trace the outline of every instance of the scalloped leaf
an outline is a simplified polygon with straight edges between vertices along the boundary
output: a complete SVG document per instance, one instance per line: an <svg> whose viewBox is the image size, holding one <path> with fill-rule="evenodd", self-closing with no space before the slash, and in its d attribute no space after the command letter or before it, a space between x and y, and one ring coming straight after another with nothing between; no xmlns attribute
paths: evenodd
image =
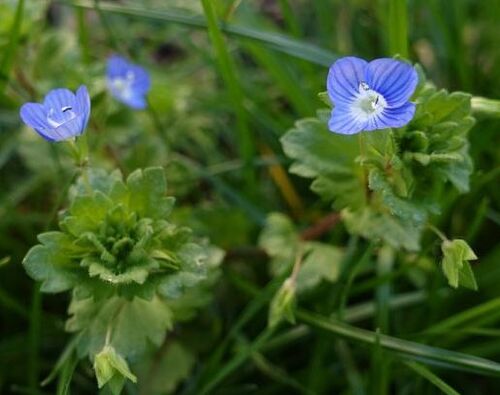
<svg viewBox="0 0 500 395"><path fill-rule="evenodd" d="M291 172L307 178L315 178L311 188L323 198L328 201L333 201L336 208L341 209L348 206L353 207L363 206L366 202L363 185L363 176L361 168L354 162L359 154L359 148L358 141L355 137L336 134L329 131L326 125L329 114L329 110L319 110L317 118L308 118L297 121L293 128L284 135L281 140L285 154L295 160L290 168Z"/></svg>
<svg viewBox="0 0 500 395"><path fill-rule="evenodd" d="M171 197L166 197L167 186L163 168L159 167L154 167L143 170L139 169L131 173L127 179L127 186L130 192L129 203L129 209L137 212L140 216L152 218L165 219L171 211L175 200Z"/></svg>
<svg viewBox="0 0 500 395"><path fill-rule="evenodd" d="M280 213L271 213L268 217L264 228L259 238L259 244L271 258L270 267L271 273L275 276L279 276L286 272L291 270L296 255L300 248L302 248L303 257L300 270L297 276L296 286L298 293L312 289L324 280L334 283L338 277L340 266L344 253L340 248L319 242L301 240L292 220L285 215Z"/></svg>
<svg viewBox="0 0 500 395"><path fill-rule="evenodd" d="M167 330L171 329L173 324L173 314L166 301L158 297L148 300L137 298L130 300L118 297L112 297L106 300L97 302L92 298L80 300L73 299L68 310L72 317L67 321L66 329L72 332L81 331L78 347L78 352L81 357L88 355L93 356L100 352L105 345L105 340L109 332L109 345L113 346L118 353L126 358L134 358L144 353L149 345L159 346L164 340Z"/></svg>

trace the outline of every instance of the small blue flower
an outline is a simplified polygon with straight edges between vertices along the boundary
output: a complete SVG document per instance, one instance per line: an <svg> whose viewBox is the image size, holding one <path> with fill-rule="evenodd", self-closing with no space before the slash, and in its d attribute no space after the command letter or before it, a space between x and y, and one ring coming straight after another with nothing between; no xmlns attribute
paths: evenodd
<svg viewBox="0 0 500 395"><path fill-rule="evenodd" d="M78 89L75 94L66 88L56 89L49 92L44 99L43 104L37 103L25 103L20 110L20 116L23 122L32 128L47 140L55 142L69 139L82 134L86 127L90 116L90 98L86 86L82 85Z"/></svg>
<svg viewBox="0 0 500 395"><path fill-rule="evenodd" d="M388 58L375 59L369 63L362 59L354 57L345 57L336 61L330 68L327 80L327 92L334 105L329 123L329 128L332 132L351 135L361 132L387 128L396 128L404 126L413 118L415 111L415 104L408 102L418 83L418 74L410 64Z"/></svg>
<svg viewBox="0 0 500 395"><path fill-rule="evenodd" d="M143 68L129 62L125 59L119 56L114 55L109 58L107 64L107 85L112 95L118 100L134 109L144 109L146 106L146 95L150 88L150 80L147 71Z"/></svg>

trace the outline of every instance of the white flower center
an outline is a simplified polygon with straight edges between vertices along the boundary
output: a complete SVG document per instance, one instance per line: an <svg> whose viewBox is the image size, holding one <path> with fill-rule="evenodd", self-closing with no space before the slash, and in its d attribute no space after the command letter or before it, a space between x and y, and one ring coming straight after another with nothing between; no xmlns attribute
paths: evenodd
<svg viewBox="0 0 500 395"><path fill-rule="evenodd" d="M361 120L365 120L377 115L381 113L387 105L385 98L379 93L371 89L369 85L365 82L361 82L358 89L359 91L351 107L351 111L353 116Z"/></svg>
<svg viewBox="0 0 500 395"><path fill-rule="evenodd" d="M71 106L64 106L59 109L50 108L47 114L47 123L55 129L67 122L75 118L76 114Z"/></svg>
<svg viewBox="0 0 500 395"><path fill-rule="evenodd" d="M125 99L129 99L133 96L132 85L135 79L135 74L131 71L127 71L124 77L118 77L110 80L110 88L114 91L116 95Z"/></svg>

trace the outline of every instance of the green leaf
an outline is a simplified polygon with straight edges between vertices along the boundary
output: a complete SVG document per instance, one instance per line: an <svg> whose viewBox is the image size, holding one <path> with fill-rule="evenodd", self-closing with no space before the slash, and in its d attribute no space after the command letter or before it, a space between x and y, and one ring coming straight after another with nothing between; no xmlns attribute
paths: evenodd
<svg viewBox="0 0 500 395"><path fill-rule="evenodd" d="M271 269L274 275L279 275L289 269L295 257L299 241L299 237L291 220L286 215L279 213L272 213L267 217L265 226L259 238L259 246L264 249L269 256L274 257L271 265Z"/></svg>
<svg viewBox="0 0 500 395"><path fill-rule="evenodd" d="M339 272L339 266L343 256L342 249L322 243L309 241L302 241L293 223L286 215L278 213L271 213L268 217L264 228L259 238L259 244L272 259L270 263L271 272L275 276L280 276L290 270L294 262L299 249L302 248L304 257L296 280L297 291L302 292L313 288L323 280L334 282L337 280Z"/></svg>
<svg viewBox="0 0 500 395"><path fill-rule="evenodd" d="M329 131L327 127L327 121L330 111L321 109L318 113L318 118L309 118L297 121L293 129L287 132L281 139L284 151L294 161L290 169L291 172L307 178L316 178L310 188L327 201L333 201L336 208L341 209L348 206L357 208L366 204L363 182L363 174L359 165L355 161L359 154L358 140L354 137L336 134Z"/></svg>
<svg viewBox="0 0 500 395"><path fill-rule="evenodd" d="M437 91L424 101L417 99L417 103L419 103L418 110L412 123L416 125L418 129L422 129L422 127L436 125L445 121L450 121L459 120L467 116L471 113L471 104L470 106L471 95L463 92L456 92L448 93L445 89Z"/></svg>
<svg viewBox="0 0 500 395"><path fill-rule="evenodd" d="M69 211L69 215L64 218L61 222L61 227L76 236L78 236L86 232L97 232L104 221L108 212L111 208L113 203L105 194L99 191L95 191L92 195L79 195L75 197Z"/></svg>
<svg viewBox="0 0 500 395"><path fill-rule="evenodd" d="M420 238L423 225L418 225L405 221L398 220L397 218L389 213L383 213L377 212L368 207L364 209L355 211L344 209L341 213L343 219L349 231L372 240L383 240L391 246L395 248L402 247L410 251L418 251L420 247Z"/></svg>
<svg viewBox="0 0 500 395"><path fill-rule="evenodd" d="M23 261L23 265L28 274L34 279L42 282L41 289L43 292L56 293L68 290L75 284L76 278L73 272L77 267L71 269L71 262L60 250L51 248L43 245L36 245L29 250Z"/></svg>
<svg viewBox="0 0 500 395"><path fill-rule="evenodd" d="M343 251L337 247L317 242L306 242L305 249L304 258L299 272L297 276L297 290L299 293L313 288L323 280L333 283L337 281L339 275L341 263L344 255Z"/></svg>
<svg viewBox="0 0 500 395"><path fill-rule="evenodd" d="M375 168L369 172L369 186L371 190L377 192L381 198L385 206L389 209L391 214L399 218L404 221L408 221L416 225L423 224L427 218L426 211L422 208L407 199L403 199L396 195L396 194L386 178L379 169Z"/></svg>
<svg viewBox="0 0 500 395"><path fill-rule="evenodd" d="M165 300L158 297L148 300L137 298L130 300L118 297L112 297L106 300L98 301L91 298L80 300L73 298L68 311L73 316L67 321L66 328L70 332L81 331L81 335L78 346L78 351L80 356L88 355L93 356L100 352L105 345L106 338L109 332L109 345L113 346L118 353L126 358L133 358L142 355L149 344L159 346L163 341L167 332L172 326L172 312Z"/></svg>
<svg viewBox="0 0 500 395"><path fill-rule="evenodd" d="M477 259L477 257L465 240L456 239L451 241L447 240L443 241L441 248L443 255L442 265L443 271L448 280L449 285L456 288L460 285L470 289L477 290L477 284L470 264L468 261Z"/></svg>
<svg viewBox="0 0 500 395"><path fill-rule="evenodd" d="M178 252L175 260L179 265L180 271L165 277L158 285L158 292L164 296L175 299L178 298L188 290L204 280L207 279L208 269L218 266L223 256L222 251L217 249L211 249L192 243L185 243Z"/></svg>
<svg viewBox="0 0 500 395"><path fill-rule="evenodd" d="M295 317L294 312L296 300L296 285L294 280L288 277L284 282L271 301L269 310L268 325L271 329L283 320L286 320L294 325L295 321Z"/></svg>
<svg viewBox="0 0 500 395"><path fill-rule="evenodd" d="M154 395L159 394L168 394L173 393L180 383L188 377L195 365L196 361L195 357L190 350L179 342L175 341L169 342L166 347L162 349L159 356L155 355L149 360L147 364L143 364L138 368L142 370L139 374L139 392L141 393ZM154 370L162 374L156 374L151 377L150 370L154 365Z"/></svg>
<svg viewBox="0 0 500 395"><path fill-rule="evenodd" d="M417 109L415 117L410 124L410 128L417 129L421 139L422 135L426 136L426 144L420 145L415 143L415 133L402 137L405 144L410 143L409 151L404 154L405 160L414 160L426 167L425 173L415 167L414 171L418 170L419 176L425 175L425 178L438 178L439 182L448 181L461 193L467 192L469 188L469 179L473 168L471 159L468 153L469 148L467 134L476 121L471 115L471 95L461 92L448 93L444 90L437 91L432 85L428 85L417 99Z"/></svg>
<svg viewBox="0 0 500 395"><path fill-rule="evenodd" d="M174 199L165 196L167 188L163 168L157 167L155 168L148 168L144 170L137 170L130 174L127 180L127 185L130 192L129 209L136 212L141 216L145 217L161 219L165 219L169 214L174 204Z"/></svg>
<svg viewBox="0 0 500 395"><path fill-rule="evenodd" d="M80 176L70 190L70 200L73 200L77 196L86 195L88 192L89 184L93 191L98 191L106 195L108 195L115 182L122 180L122 176L119 170L117 170L110 172L100 168L88 168L84 170L87 172L86 177Z"/></svg>
<svg viewBox="0 0 500 395"><path fill-rule="evenodd" d="M90 277L94 277L98 276L101 280L116 284L124 284L131 283L144 284L149 274L149 270L150 270L159 266L153 261L150 265L146 266L133 267L123 273L116 274L111 270L104 266L100 260L85 259L81 262L82 266L88 266L88 272Z"/></svg>

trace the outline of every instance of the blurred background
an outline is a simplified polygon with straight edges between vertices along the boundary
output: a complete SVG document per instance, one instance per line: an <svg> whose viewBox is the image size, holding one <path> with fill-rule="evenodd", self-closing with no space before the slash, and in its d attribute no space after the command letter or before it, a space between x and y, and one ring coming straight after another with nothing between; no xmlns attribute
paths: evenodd
<svg viewBox="0 0 500 395"><path fill-rule="evenodd" d="M426 1L360 0L218 0L213 2L226 36L223 48L229 56L221 57L208 37L202 5L198 0L91 1L0 0L0 393L55 394L54 386L39 389L36 384L48 375L69 338L64 331L68 294L40 296L36 285L26 274L20 262L40 232L56 228L58 211L64 208L66 192L76 173L64 145L47 143L19 121L19 106L28 101L40 101L48 91L59 86L75 90L81 83L88 86L92 99L92 116L87 131L92 165L129 173L140 166L164 165L171 195L177 198L176 220L189 226L229 252L214 304L178 337L193 350L180 348L163 379L153 378L155 384L144 390L127 389L128 393L153 394L182 393L213 349L209 346L221 341L241 307L253 299L228 280L236 271L260 287L268 281L264 258L254 246L267 214L276 210L292 217L299 229L305 229L329 213L329 207L309 190L309 181L287 174L288 163L278 139L300 118L311 116L324 105L316 95L324 90L328 67L338 56L353 55L369 59L395 55L395 48L407 48L401 55L421 64L427 75L439 88L464 91L476 95L500 100L500 0L430 0ZM391 277L396 291L424 290L428 296L391 314L393 335L500 361L500 244L500 191L498 187L500 152L500 119L479 119L469 135L475 167L470 193L460 196L450 188L449 200L438 222L447 235L465 238L481 259L474 267L480 291L447 291L436 260L416 268L399 267ZM348 352L340 346L328 346L321 335L309 334L271 354L271 368L261 361L248 364L217 394L267 393L363 394L367 393L428 394L441 392L410 371L394 365L388 392L376 392L370 369L371 349L355 344ZM105 66L107 57L115 53L127 57L150 71L152 82L148 110L133 112L112 99L105 90ZM499 379L442 369L439 376L465 394L497 394ZM96 393L90 365L83 362L73 378L72 394ZM368 270L354 286L351 299L353 303L371 302L376 284ZM348 238L341 223L324 240L346 245ZM246 331L250 337L266 317L265 311ZM297 378L305 387L287 384L288 376ZM373 330L370 317L358 323ZM436 325L447 317L446 325ZM436 242L434 256L440 253Z"/></svg>

